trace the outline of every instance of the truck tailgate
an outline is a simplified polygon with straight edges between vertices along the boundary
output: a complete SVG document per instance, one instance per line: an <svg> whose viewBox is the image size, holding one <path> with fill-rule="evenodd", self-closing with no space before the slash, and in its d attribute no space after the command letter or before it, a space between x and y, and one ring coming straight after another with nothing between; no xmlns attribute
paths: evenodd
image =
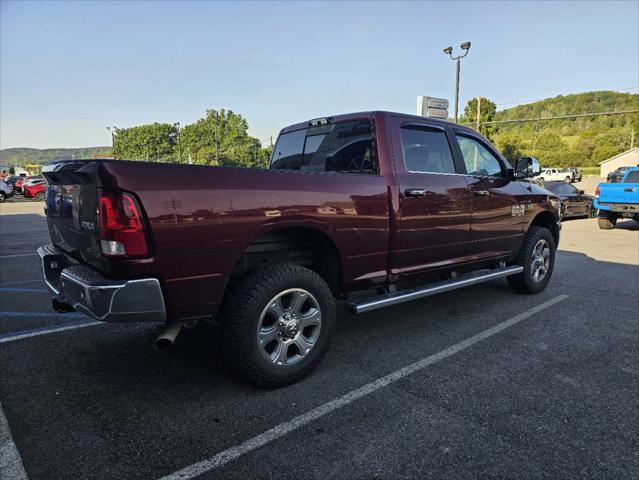
<svg viewBox="0 0 639 480"><path fill-rule="evenodd" d="M639 184L635 183L605 183L600 185L600 191L599 202L604 204L611 203L624 203L639 204Z"/></svg>
<svg viewBox="0 0 639 480"><path fill-rule="evenodd" d="M98 194L98 175L99 163L94 161L74 161L45 166L42 172L48 183L45 210L50 237L52 242L76 260L87 263L99 269L103 267L98 230Z"/></svg>

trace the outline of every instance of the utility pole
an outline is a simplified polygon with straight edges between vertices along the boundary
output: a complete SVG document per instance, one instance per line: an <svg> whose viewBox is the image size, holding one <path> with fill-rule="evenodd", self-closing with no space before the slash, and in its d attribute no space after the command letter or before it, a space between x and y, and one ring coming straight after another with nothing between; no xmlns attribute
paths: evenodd
<svg viewBox="0 0 639 480"><path fill-rule="evenodd" d="M174 127L176 127L177 132L178 152L178 163L181 163L181 152L180 133L180 122L176 122L174 125Z"/></svg>
<svg viewBox="0 0 639 480"><path fill-rule="evenodd" d="M459 47L466 52L462 55L459 55L455 57L452 56L453 47L448 47L443 50L445 54L449 55L451 59L456 61L456 77L455 98L454 115L455 123L458 123L458 105L459 95L460 73L460 60L466 56L471 46L471 42L464 42Z"/></svg>
<svg viewBox="0 0 639 480"><path fill-rule="evenodd" d="M217 111L214 111L214 137L216 153L216 162L219 166L219 145L218 140L217 119Z"/></svg>
<svg viewBox="0 0 639 480"><path fill-rule="evenodd" d="M274 137L270 136L270 146L272 150L273 148L273 138Z"/></svg>
<svg viewBox="0 0 639 480"><path fill-rule="evenodd" d="M479 95L477 98L476 96L477 102L476 121L476 130L480 133L480 124L481 104L481 98Z"/></svg>

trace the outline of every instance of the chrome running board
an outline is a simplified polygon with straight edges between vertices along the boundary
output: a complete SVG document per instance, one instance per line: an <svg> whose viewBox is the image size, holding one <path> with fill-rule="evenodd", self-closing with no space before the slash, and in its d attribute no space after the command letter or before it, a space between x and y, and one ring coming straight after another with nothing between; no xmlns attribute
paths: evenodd
<svg viewBox="0 0 639 480"><path fill-rule="evenodd" d="M349 306L355 314L365 313L373 310L402 303L461 288L520 273L524 270L522 266L511 266L488 271L475 272L452 279L429 284L426 288L411 289L390 294L383 297L365 301L361 303L350 303Z"/></svg>

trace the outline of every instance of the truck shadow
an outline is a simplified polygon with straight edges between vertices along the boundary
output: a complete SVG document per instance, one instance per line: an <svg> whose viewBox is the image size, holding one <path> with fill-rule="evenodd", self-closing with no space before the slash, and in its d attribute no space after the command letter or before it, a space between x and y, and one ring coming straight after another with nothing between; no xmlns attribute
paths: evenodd
<svg viewBox="0 0 639 480"><path fill-rule="evenodd" d="M318 375L330 379L332 369L345 370L344 361L358 373L363 365L382 370L404 366L412 357L406 353L413 351L415 360L431 349L445 348L461 339L508 317L520 313L558 294L567 293L578 298L595 296L603 284L617 284L620 279L627 279L626 287L632 294L632 278L639 287L639 267L633 265L598 261L582 253L560 251L553 278L546 292L537 296L521 295L510 289L505 280L499 280L357 316L348 312L345 303L338 304L337 328L328 354L312 377ZM165 353L156 352L151 344L161 330L160 326L144 326L138 336L124 330L115 335L104 335L88 354L94 367L83 372L85 385L89 383L102 384L115 381L120 387L136 390L143 384L146 391L164 395L172 393L215 396L223 391L226 398L230 389L237 393L261 391L238 376L222 357L221 325L208 321L192 331L184 330L178 338L173 349ZM379 364L378 351L386 351L385 361ZM106 325L105 329L128 328Z"/></svg>
<svg viewBox="0 0 639 480"><path fill-rule="evenodd" d="M626 220L620 222L618 221L615 227L617 229L633 231L639 231L639 222L637 222L633 220Z"/></svg>

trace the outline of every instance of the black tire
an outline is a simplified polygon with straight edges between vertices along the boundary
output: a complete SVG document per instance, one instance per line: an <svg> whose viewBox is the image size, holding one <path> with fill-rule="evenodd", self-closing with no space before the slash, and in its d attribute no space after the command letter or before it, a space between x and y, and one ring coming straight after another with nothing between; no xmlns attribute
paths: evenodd
<svg viewBox="0 0 639 480"><path fill-rule="evenodd" d="M600 211L598 215L598 224L599 228L605 230L614 229L617 221L617 216L608 212L604 211Z"/></svg>
<svg viewBox="0 0 639 480"><path fill-rule="evenodd" d="M35 197L35 200L38 201L44 201L46 196L44 192L38 192Z"/></svg>
<svg viewBox="0 0 639 480"><path fill-rule="evenodd" d="M567 183L571 183L571 177L567 176L566 178L565 176L564 182Z"/></svg>
<svg viewBox="0 0 639 480"><path fill-rule="evenodd" d="M539 181L543 184L545 182L544 177L539 177L538 180Z"/></svg>
<svg viewBox="0 0 639 480"><path fill-rule="evenodd" d="M0 203L2 203L6 200L6 196L5 196L4 192L0 192Z"/></svg>
<svg viewBox="0 0 639 480"><path fill-rule="evenodd" d="M555 261L556 245L553 235L548 229L537 226L530 226L519 252L513 263L524 267L523 272L507 277L509 285L515 290L522 293L531 294L537 294L543 291L546 287L552 275ZM533 277L533 271L532 266L534 249L541 240L545 241L549 248L549 264L544 276L540 281L536 281Z"/></svg>
<svg viewBox="0 0 639 480"><path fill-rule="evenodd" d="M326 353L335 326L335 302L330 289L324 280L314 272L306 268L292 264L282 264L264 268L251 272L230 288L223 302L219 316L223 330L222 334L224 354L230 365L257 385L268 388L276 388L297 382L314 369ZM318 303L321 314L321 326L313 347L302 359L290 365L277 365L265 358L258 344L257 335L261 316L272 299L288 289L303 289L310 293Z"/></svg>

